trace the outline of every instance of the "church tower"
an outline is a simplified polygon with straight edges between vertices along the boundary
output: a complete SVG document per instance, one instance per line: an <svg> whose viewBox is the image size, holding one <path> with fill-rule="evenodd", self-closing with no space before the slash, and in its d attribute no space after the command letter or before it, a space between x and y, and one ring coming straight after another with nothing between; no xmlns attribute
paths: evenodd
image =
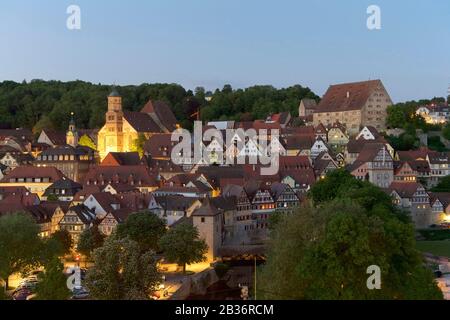
<svg viewBox="0 0 450 320"><path fill-rule="evenodd" d="M66 144L72 146L72 147L76 147L78 144L78 133L76 129L74 118L74 114L72 111L71 115L71 119L69 123L69 127L67 132L66 133Z"/></svg>
<svg viewBox="0 0 450 320"><path fill-rule="evenodd" d="M106 115L106 122L101 136L99 136L99 149L100 155L102 159L110 152L123 152L123 121L122 98L114 87L112 91L108 97L108 109Z"/></svg>

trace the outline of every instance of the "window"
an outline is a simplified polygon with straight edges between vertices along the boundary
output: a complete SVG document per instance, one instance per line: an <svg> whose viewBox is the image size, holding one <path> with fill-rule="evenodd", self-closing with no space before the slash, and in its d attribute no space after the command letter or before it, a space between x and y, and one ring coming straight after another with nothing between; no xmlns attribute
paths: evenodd
<svg viewBox="0 0 450 320"><path fill-rule="evenodd" d="M205 223L205 218L203 216L201 219L201 223Z"/></svg>

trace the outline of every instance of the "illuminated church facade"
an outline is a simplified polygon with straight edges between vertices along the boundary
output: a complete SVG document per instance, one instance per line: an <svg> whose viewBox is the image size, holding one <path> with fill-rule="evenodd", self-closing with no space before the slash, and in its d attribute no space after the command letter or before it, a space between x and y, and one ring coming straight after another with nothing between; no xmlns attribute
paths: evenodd
<svg viewBox="0 0 450 320"><path fill-rule="evenodd" d="M171 109L166 103L159 101L149 101L140 112L124 111L122 107L122 98L115 88L108 97L108 109L106 113L106 121L104 126L100 130L98 134L98 149L99 155L102 160L111 152L130 152L135 151L135 142L142 133L148 139L152 136L157 134L172 133L177 127L177 121Z"/></svg>

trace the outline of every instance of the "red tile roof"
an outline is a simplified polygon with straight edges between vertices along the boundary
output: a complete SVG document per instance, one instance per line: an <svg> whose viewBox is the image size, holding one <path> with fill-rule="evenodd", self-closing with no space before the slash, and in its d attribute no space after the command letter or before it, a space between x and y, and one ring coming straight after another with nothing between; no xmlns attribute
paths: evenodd
<svg viewBox="0 0 450 320"><path fill-rule="evenodd" d="M320 123L315 127L314 131L315 129L315 134L318 135L327 134L328 131L326 127L321 123Z"/></svg>
<svg viewBox="0 0 450 320"><path fill-rule="evenodd" d="M84 183L86 185L98 184L103 186L112 183L124 183L129 184L138 188L141 187L157 187L158 185L156 177L154 174L150 174L147 167L140 165L138 166L97 166L90 169L85 178Z"/></svg>
<svg viewBox="0 0 450 320"><path fill-rule="evenodd" d="M415 182L406 182L408 183L402 182L392 182L392 183L388 189L390 192L395 191L399 194L401 198L411 198L416 192L418 188L422 187L423 186L419 183Z"/></svg>
<svg viewBox="0 0 450 320"><path fill-rule="evenodd" d="M119 200L121 208L126 208L131 210L135 212L147 209L153 196L153 195L149 194L145 194L138 191L134 192L126 192L117 194L116 197Z"/></svg>
<svg viewBox="0 0 450 320"><path fill-rule="evenodd" d="M280 171L289 170L298 170L307 169L312 167L311 164L310 158L307 156L281 156L279 159L279 167Z"/></svg>
<svg viewBox="0 0 450 320"><path fill-rule="evenodd" d="M303 126L299 127L291 127L283 128L281 132L282 135L291 136L298 136L296 137L304 136L311 137L313 140L315 136L315 130L313 126Z"/></svg>
<svg viewBox="0 0 450 320"><path fill-rule="evenodd" d="M14 169L1 180L0 182L5 183L9 183L11 179L19 179L24 178L22 179L33 178L48 178L51 180L48 182L55 182L66 177L57 169L53 167L41 167L25 166L21 166Z"/></svg>
<svg viewBox="0 0 450 320"><path fill-rule="evenodd" d="M418 160L420 159L425 160L428 154L434 152L426 147L422 147L417 150L399 151L397 151L397 154L400 160L405 161Z"/></svg>
<svg viewBox="0 0 450 320"><path fill-rule="evenodd" d="M135 112L125 111L124 113L124 117L126 120L137 132L142 133L152 132L153 133L161 133L162 131L161 129L149 115L145 113L139 112Z"/></svg>
<svg viewBox="0 0 450 320"><path fill-rule="evenodd" d="M347 144L347 152L350 153L360 153L366 145L373 144L387 143L383 137L381 137L375 140L369 140L359 139L361 140L350 139L348 143Z"/></svg>
<svg viewBox="0 0 450 320"><path fill-rule="evenodd" d="M170 158L171 156L172 149L177 143L171 141L172 135L170 134L158 134L150 137L146 142L144 146L144 152L149 155L153 158Z"/></svg>
<svg viewBox="0 0 450 320"><path fill-rule="evenodd" d="M115 210L112 205L117 204L115 205L120 205L120 203L116 196L108 192L98 192L100 193L95 193L90 195L91 198L92 196L107 213L111 212Z"/></svg>
<svg viewBox="0 0 450 320"><path fill-rule="evenodd" d="M262 129L268 130L268 133L270 133L270 130L279 130L280 133L282 129L280 123L267 123L261 120L255 120L252 127L256 130L264 130Z"/></svg>
<svg viewBox="0 0 450 320"><path fill-rule="evenodd" d="M102 160L101 166L111 166L132 165L140 165L141 161L140 162L140 157L138 152L125 152L121 153L117 152L112 152L107 155L103 161Z"/></svg>
<svg viewBox="0 0 450 320"><path fill-rule="evenodd" d="M174 131L176 129L177 121L169 105L162 101L152 101L150 100L144 107L141 111L141 113L153 115L153 117L157 118L162 125L170 132ZM163 129L165 128L160 128ZM161 130L164 131L166 130Z"/></svg>
<svg viewBox="0 0 450 320"><path fill-rule="evenodd" d="M450 193L446 192L432 192L434 193L430 193L431 202L431 206L437 200L439 200L443 206L445 212L446 208L450 205Z"/></svg>
<svg viewBox="0 0 450 320"><path fill-rule="evenodd" d="M314 136L301 136L293 135L295 136L290 136L284 139L284 145L287 151L288 150L309 150L314 144L315 140L316 140Z"/></svg>
<svg viewBox="0 0 450 320"><path fill-rule="evenodd" d="M55 146L59 146L67 144L66 143L66 133L64 132L60 132L52 130L45 129L42 131L44 131L46 135Z"/></svg>
<svg viewBox="0 0 450 320"><path fill-rule="evenodd" d="M309 169L295 170L287 170L280 173L280 180L282 180L287 177L289 176L295 180L295 182L301 186L307 187L308 186L312 186L316 181L316 177L313 168L307 168Z"/></svg>
<svg viewBox="0 0 450 320"><path fill-rule="evenodd" d="M373 160L377 155L380 151L381 149L386 148L385 144L381 143L370 143L364 145L356 161L364 162L368 162L373 161Z"/></svg>
<svg viewBox="0 0 450 320"><path fill-rule="evenodd" d="M381 80L371 80L362 82L348 83L335 85L331 85L320 102L315 112L317 113L330 112L339 112L351 110L360 110L366 103L370 96L377 87L383 87Z"/></svg>
<svg viewBox="0 0 450 320"><path fill-rule="evenodd" d="M84 184L83 189L76 193L73 200L76 201L83 201L92 194L95 193L97 193L101 191L101 189L99 186L95 185L85 185Z"/></svg>

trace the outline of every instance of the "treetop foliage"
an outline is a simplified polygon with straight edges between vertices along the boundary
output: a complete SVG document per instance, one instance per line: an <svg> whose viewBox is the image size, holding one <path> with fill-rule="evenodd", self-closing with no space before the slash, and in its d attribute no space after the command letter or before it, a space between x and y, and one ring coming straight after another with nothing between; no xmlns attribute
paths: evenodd
<svg viewBox="0 0 450 320"><path fill-rule="evenodd" d="M380 189L367 183L355 179L343 171L337 170L312 188L309 195L312 201L292 215L285 215L276 225L271 234L271 242L266 265L261 269L259 277L259 295L266 299L403 299L442 299L442 294L435 284L432 273L423 266L422 257L415 247L414 228L405 215L395 209L389 197ZM368 290L367 285L367 268L373 264L381 268L382 290Z"/></svg>
<svg viewBox="0 0 450 320"><path fill-rule="evenodd" d="M105 242L103 246L94 250L93 257L95 266L88 271L86 281L86 285L94 299L101 300L148 300L157 287L161 280L161 276L158 271L156 260L153 251L142 252L138 243L128 238L118 239L114 237L110 237Z"/></svg>
<svg viewBox="0 0 450 320"><path fill-rule="evenodd" d="M229 85L208 95L211 100L207 102L205 89L201 87L195 89L195 93L177 84L143 84L135 86L122 86L117 88L123 99L123 106L125 110L138 111L151 99L164 101L170 105L176 117L182 126L188 128L192 125L192 121L197 118L192 115L201 108L201 120L252 120L258 118L266 118L269 114L283 111L288 111L297 116L299 103L302 98L320 99L310 89L297 85L288 88L278 89L271 86L255 86L244 89L233 90ZM38 133L44 128L59 130L66 130L71 117L71 112L75 113L76 127L88 129L101 128L104 124L107 107L107 97L111 90L111 86L91 83L82 81L72 81L68 82L35 80L30 82L17 83L12 81L5 81L0 83L0 127L7 128L15 128L20 127L33 129L34 133Z"/></svg>

